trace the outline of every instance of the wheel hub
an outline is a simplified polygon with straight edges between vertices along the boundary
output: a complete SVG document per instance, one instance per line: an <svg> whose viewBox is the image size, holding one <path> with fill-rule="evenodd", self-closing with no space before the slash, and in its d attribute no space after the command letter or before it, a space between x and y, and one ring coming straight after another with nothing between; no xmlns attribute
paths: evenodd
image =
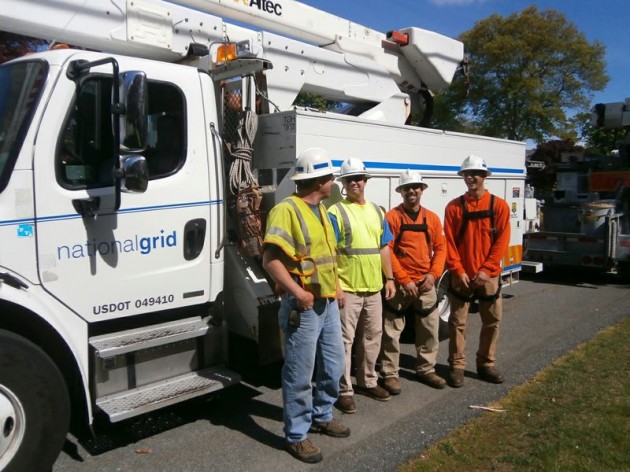
<svg viewBox="0 0 630 472"><path fill-rule="evenodd" d="M2 470L12 459L18 450L24 436L25 417L23 407L21 403L11 390L0 384L0 470Z"/></svg>

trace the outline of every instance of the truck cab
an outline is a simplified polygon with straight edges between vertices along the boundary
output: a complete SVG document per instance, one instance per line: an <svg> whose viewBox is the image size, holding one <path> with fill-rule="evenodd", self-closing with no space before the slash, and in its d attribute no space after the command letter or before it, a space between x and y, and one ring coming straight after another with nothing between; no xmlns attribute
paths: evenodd
<svg viewBox="0 0 630 472"><path fill-rule="evenodd" d="M27 56L0 67L0 261L0 344L2 348L0 402L8 440L0 443L0 459L29 465L28 444L40 445L36 435L48 430L50 449L58 451L67 431L69 390L84 401L72 414L89 418L99 409L115 421L238 382L241 378L226 369L225 321L210 308L224 287L224 258L219 248L224 234L223 168L220 138L212 133L211 124L218 124L214 82L207 73L182 65L68 49ZM114 112L119 107L132 107L130 96L117 98L118 87L124 93L146 92L146 131L123 123L118 143L115 129L125 117ZM26 376L30 383L22 386L18 378L38 364L49 365L50 379ZM21 399L27 389L50 399L33 406ZM134 89L120 85L128 77L146 80L145 86ZM18 419L38 417L34 426ZM78 75L76 66L90 66Z"/></svg>

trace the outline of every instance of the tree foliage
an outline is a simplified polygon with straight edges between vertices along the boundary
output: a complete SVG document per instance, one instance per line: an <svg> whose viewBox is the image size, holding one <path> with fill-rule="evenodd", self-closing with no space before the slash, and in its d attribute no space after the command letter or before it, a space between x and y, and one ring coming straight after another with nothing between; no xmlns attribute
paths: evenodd
<svg viewBox="0 0 630 472"><path fill-rule="evenodd" d="M304 92L300 92L295 100L294 105L304 107L313 108L321 110L333 111L339 107L339 102L332 100L326 99L319 95L312 93Z"/></svg>
<svg viewBox="0 0 630 472"><path fill-rule="evenodd" d="M0 31L0 63L22 56L27 53L36 51L38 48L47 43L46 41L26 36Z"/></svg>
<svg viewBox="0 0 630 472"><path fill-rule="evenodd" d="M627 132L623 128L615 129L611 129L599 128L593 125L591 121L592 114L588 113L578 113L572 120L579 135L581 140L586 144L586 153L593 155L601 155L605 156L610 155L612 151L619 148L619 141L623 139Z"/></svg>
<svg viewBox="0 0 630 472"><path fill-rule="evenodd" d="M564 15L554 10L539 10L533 5L520 12L505 17L495 14L476 23L472 29L460 35L459 39L465 44L470 61L470 86L464 81L457 81L451 88L437 96L436 124L447 129L457 126L466 130L492 136L517 140L532 139L540 141L552 136L564 138L576 135L565 113L569 110L586 110L590 105L593 91L603 90L609 79L605 72L604 47L598 40L590 43Z"/></svg>

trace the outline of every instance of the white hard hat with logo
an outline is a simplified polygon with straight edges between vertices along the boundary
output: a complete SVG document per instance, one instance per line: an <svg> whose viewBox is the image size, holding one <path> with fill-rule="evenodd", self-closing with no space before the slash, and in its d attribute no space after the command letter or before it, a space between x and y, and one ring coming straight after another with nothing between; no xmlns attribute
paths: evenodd
<svg viewBox="0 0 630 472"><path fill-rule="evenodd" d="M325 149L314 147L316 148L310 148L302 152L297 159L293 176L291 176L291 180L302 180L311 179L328 175L334 174L335 171Z"/></svg>
<svg viewBox="0 0 630 472"><path fill-rule="evenodd" d="M465 171L470 171L474 170L483 171L486 173L486 177L492 175L485 162L482 158L475 155L469 155L463 162L459 171L458 170L458 175L462 176Z"/></svg>
<svg viewBox="0 0 630 472"><path fill-rule="evenodd" d="M422 186L422 190L424 190L429 186L423 180L422 176L418 171L407 170L400 175L399 185L394 189L398 192L400 192L403 186L418 184Z"/></svg>
<svg viewBox="0 0 630 472"><path fill-rule="evenodd" d="M346 177L361 175L368 179L372 177L367 171L363 161L357 158L350 157L343 162L340 168L340 172L337 178L340 180Z"/></svg>

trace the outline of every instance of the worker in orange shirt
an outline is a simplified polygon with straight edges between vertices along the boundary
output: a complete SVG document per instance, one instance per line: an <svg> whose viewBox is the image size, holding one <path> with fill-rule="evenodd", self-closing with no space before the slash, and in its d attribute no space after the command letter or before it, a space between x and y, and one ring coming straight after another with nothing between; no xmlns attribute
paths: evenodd
<svg viewBox="0 0 630 472"><path fill-rule="evenodd" d="M495 356L499 334L499 326L502 316L502 305L500 277L502 269L500 264L509 244L510 236L510 210L506 201L488 192L485 187L485 179L491 175L484 160L472 154L464 160L458 175L463 177L468 190L465 194L451 201L447 206L445 212L444 227L447 246L446 268L450 271L451 283L449 298L451 310L449 320L449 358L450 370L446 381L453 388L463 387L466 362L465 349L465 331L470 303L477 298L482 323L476 359L478 378L493 383L502 383L504 378L495 365Z"/></svg>
<svg viewBox="0 0 630 472"><path fill-rule="evenodd" d="M421 205L422 195L427 186L419 172L407 170L401 174L397 192L401 193L404 202L386 213L386 219L395 238L389 243L391 255L391 263L397 289L394 297L384 302L382 344L380 357L383 386L390 394L395 395L402 391L399 379L400 337L405 325L405 313L410 309L415 316L416 380L434 388L440 389L446 387L446 381L434 372L439 345L439 314L437 308L437 285L444 268L446 249L441 222L436 214Z"/></svg>

